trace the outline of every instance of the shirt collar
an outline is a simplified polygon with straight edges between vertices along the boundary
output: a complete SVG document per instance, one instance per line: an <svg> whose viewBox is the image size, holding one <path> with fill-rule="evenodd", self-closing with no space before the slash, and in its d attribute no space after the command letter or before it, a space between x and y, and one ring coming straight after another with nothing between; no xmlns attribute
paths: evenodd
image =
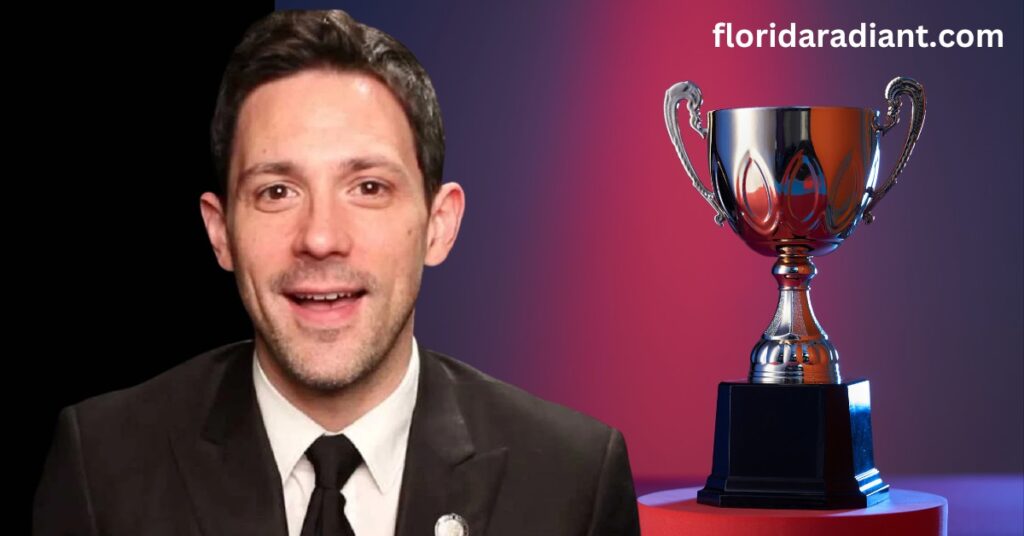
<svg viewBox="0 0 1024 536"><path fill-rule="evenodd" d="M405 452L418 385L419 367L418 345L414 337L408 367L398 387L379 404L340 432L346 435L356 447L381 493L385 493L395 484L404 464ZM337 433L326 430L287 400L271 383L260 365L254 348L253 359L253 373L256 396L283 486L309 446L321 435Z"/></svg>

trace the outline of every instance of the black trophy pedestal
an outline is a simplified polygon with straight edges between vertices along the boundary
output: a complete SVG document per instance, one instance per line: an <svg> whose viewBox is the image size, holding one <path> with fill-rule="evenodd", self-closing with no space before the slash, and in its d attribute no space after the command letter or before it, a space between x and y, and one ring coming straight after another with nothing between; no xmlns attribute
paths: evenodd
<svg viewBox="0 0 1024 536"><path fill-rule="evenodd" d="M719 383L712 473L696 497L698 503L726 507L838 509L867 507L887 499L889 486L881 478L874 465L871 427L869 382L865 379L839 384L760 384L725 382Z"/></svg>

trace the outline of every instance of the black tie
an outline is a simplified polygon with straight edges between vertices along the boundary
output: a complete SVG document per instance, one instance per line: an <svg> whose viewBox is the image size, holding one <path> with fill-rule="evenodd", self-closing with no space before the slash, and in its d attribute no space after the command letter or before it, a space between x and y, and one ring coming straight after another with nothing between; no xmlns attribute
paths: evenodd
<svg viewBox="0 0 1024 536"><path fill-rule="evenodd" d="M349 439L343 435L320 436L307 450L306 455L315 469L315 485L301 531L301 536L354 536L354 532L344 513L345 500L340 490L362 460L358 451Z"/></svg>

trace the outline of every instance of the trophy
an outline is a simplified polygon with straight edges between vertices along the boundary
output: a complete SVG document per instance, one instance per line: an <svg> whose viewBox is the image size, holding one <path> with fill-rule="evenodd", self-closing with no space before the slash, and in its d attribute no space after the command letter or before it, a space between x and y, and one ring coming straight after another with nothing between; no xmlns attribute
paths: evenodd
<svg viewBox="0 0 1024 536"><path fill-rule="evenodd" d="M871 109L847 107L764 107L711 110L706 129L701 126L702 93L692 82L678 82L665 93L664 114L670 138L693 185L716 212L715 223L727 222L746 244L759 253L777 258L772 270L781 292L774 318L753 348L747 381L719 383L712 471L697 499L699 503L728 507L783 508L863 508L887 499L889 489L874 465L868 380L843 381L839 371L838 352L815 317L810 300L810 282L816 273L813 257L830 253L849 237L860 222L871 223L874 208L896 183L919 137L925 117L925 98L923 86L911 78L894 78L884 91L888 106L885 116ZM909 132L894 170L878 188L879 139L898 123L904 95L911 103ZM691 127L707 141L713 191L707 189L697 175L684 148L677 116L677 107L685 101Z"/></svg>

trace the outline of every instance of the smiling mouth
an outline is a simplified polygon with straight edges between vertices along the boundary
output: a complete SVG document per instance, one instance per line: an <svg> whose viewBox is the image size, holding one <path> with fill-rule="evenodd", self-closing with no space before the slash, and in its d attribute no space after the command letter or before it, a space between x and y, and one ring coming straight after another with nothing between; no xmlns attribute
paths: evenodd
<svg viewBox="0 0 1024 536"><path fill-rule="evenodd" d="M316 293L289 293L285 295L297 305L315 310L324 309L330 309L358 299L366 294L366 289L353 290L355 291L338 292Z"/></svg>
<svg viewBox="0 0 1024 536"><path fill-rule="evenodd" d="M325 327L338 326L347 322L355 312L363 297L368 293L366 289L346 289L320 292L316 292L303 290L285 293L296 315L306 323Z"/></svg>

